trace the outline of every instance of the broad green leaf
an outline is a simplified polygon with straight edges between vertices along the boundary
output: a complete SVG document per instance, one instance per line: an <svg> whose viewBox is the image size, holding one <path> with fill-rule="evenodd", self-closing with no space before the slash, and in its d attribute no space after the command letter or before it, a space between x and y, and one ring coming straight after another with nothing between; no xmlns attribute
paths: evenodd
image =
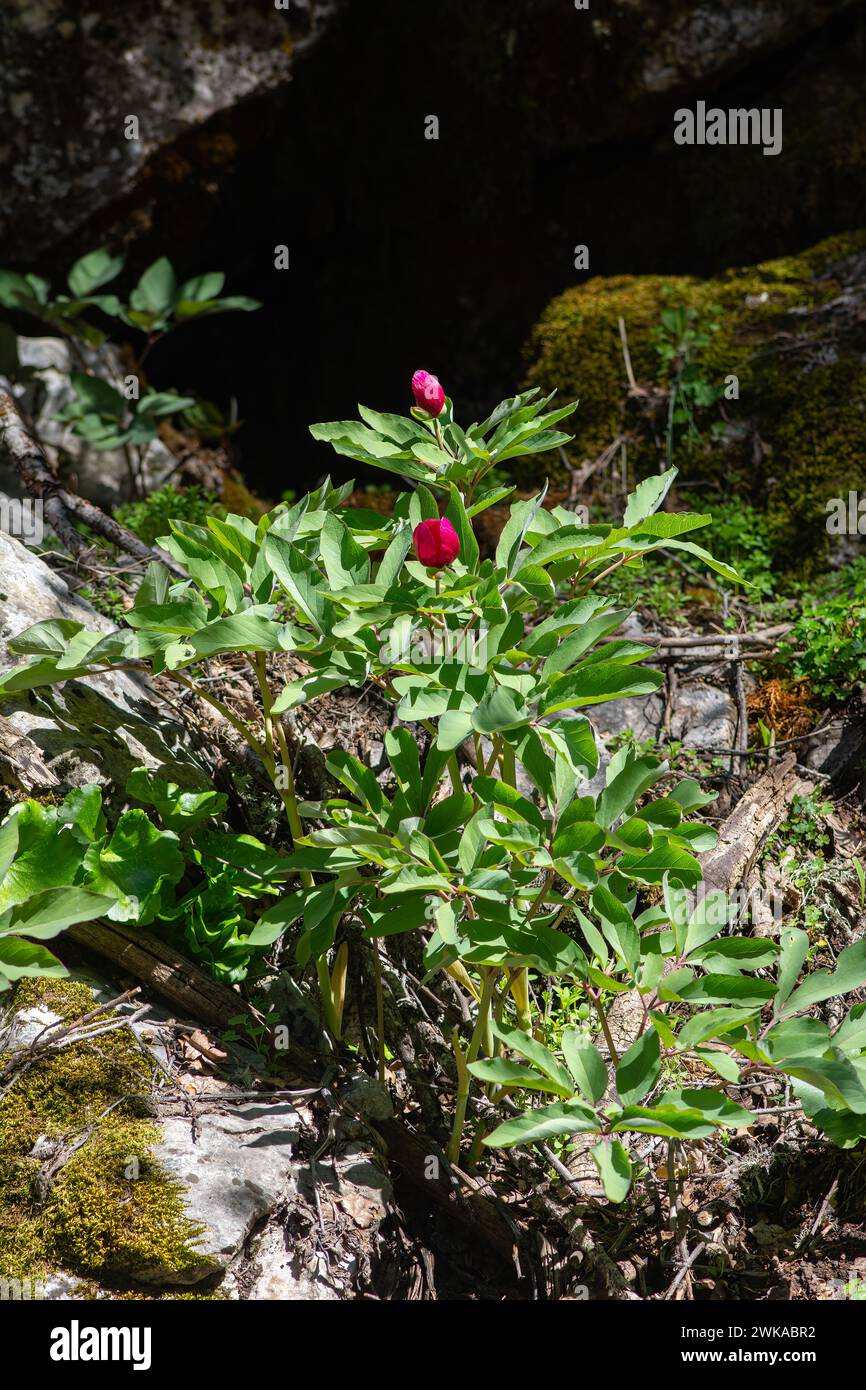
<svg viewBox="0 0 866 1390"><path fill-rule="evenodd" d="M840 953L835 971L823 970L813 972L788 999L780 1012L781 1017L809 1007L813 1004L832 997L840 996L858 988L866 982L866 938L846 948Z"/></svg>
<svg viewBox="0 0 866 1390"><path fill-rule="evenodd" d="M778 969L778 991L776 1001L776 1012L778 1013L790 995L800 975L810 944L808 934L799 928L788 928L781 931L780 936L781 952Z"/></svg>
<svg viewBox="0 0 866 1390"><path fill-rule="evenodd" d="M158 831L142 810L134 809L123 813L109 841L103 846L93 845L87 851L84 863L87 887L116 899L107 916L120 921L134 921L143 925L152 920L158 909L161 888L178 883L184 871L184 860L179 850L177 837L172 831Z"/></svg>
<svg viewBox="0 0 866 1390"><path fill-rule="evenodd" d="M509 1048L517 1052L553 1082L563 1095L570 1096L573 1089L570 1075L551 1051L529 1034L521 1030L507 1028L493 1022L492 1027L495 1036Z"/></svg>
<svg viewBox="0 0 866 1390"><path fill-rule="evenodd" d="M565 1060L577 1087L590 1102L597 1104L602 1100L608 1088L609 1080L607 1066L600 1052L587 1038L583 1037L574 1029L565 1029L562 1038L562 1044Z"/></svg>
<svg viewBox="0 0 866 1390"><path fill-rule="evenodd" d="M321 554L331 588L339 590L348 585L366 583L369 577L370 564L366 551L356 542L348 528L335 514L329 513L326 517L321 530L320 542Z"/></svg>
<svg viewBox="0 0 866 1390"><path fill-rule="evenodd" d="M731 911L728 900L728 895L721 891L711 891L700 898L690 918L682 954L686 957L716 937L727 924Z"/></svg>
<svg viewBox="0 0 866 1390"><path fill-rule="evenodd" d="M130 297L130 303L133 309L153 314L163 314L172 306L176 295L176 280L173 267L166 257L161 257L145 270Z"/></svg>
<svg viewBox="0 0 866 1390"><path fill-rule="evenodd" d="M478 568L479 552L478 543L476 539L460 493L452 482L450 486L450 495L445 515L451 522L458 536L460 544L460 560L471 572Z"/></svg>
<svg viewBox="0 0 866 1390"><path fill-rule="evenodd" d="M181 833L191 830L222 812L226 807L227 798L225 794L212 789L202 792L186 790L175 783L156 777L145 767L139 767L132 770L127 781L127 794L143 804L153 806L158 812L166 828Z"/></svg>
<svg viewBox="0 0 866 1390"><path fill-rule="evenodd" d="M652 476L639 483L634 492L629 496L623 518L623 526L630 528L656 512L665 498L677 475L677 470L673 467L664 473Z"/></svg>
<svg viewBox="0 0 866 1390"><path fill-rule="evenodd" d="M114 896L99 895L78 887L65 886L46 889L31 896L27 901L12 908L8 926L3 930L20 935L42 940L54 937L66 928L79 922L92 920L108 913L115 903Z"/></svg>
<svg viewBox="0 0 866 1390"><path fill-rule="evenodd" d="M751 978L743 975L707 974L686 984L676 991L676 996L696 1004L760 1005L774 997L777 988L773 982ZM663 998L670 990L662 989Z"/></svg>
<svg viewBox="0 0 866 1390"><path fill-rule="evenodd" d="M71 884L79 870L85 850L71 828L65 825L60 828L56 808L46 808L34 801L25 801L12 813L18 830L18 852L0 885L0 912L13 905L26 901L31 895L44 889Z"/></svg>
<svg viewBox="0 0 866 1390"><path fill-rule="evenodd" d="M123 268L124 256L113 257L105 246L85 255L74 263L68 274L68 285L75 298L85 298L91 294L93 290L115 278Z"/></svg>
<svg viewBox="0 0 866 1390"><path fill-rule="evenodd" d="M631 1187L632 1175L632 1165L626 1150L619 1140L604 1139L591 1149L591 1156L598 1170L606 1196L611 1203L618 1204L624 1201Z"/></svg>
<svg viewBox="0 0 866 1390"><path fill-rule="evenodd" d="M659 1074L661 1065L660 1058L659 1038L654 1028L649 1027L621 1057L616 1070L616 1089L624 1105L633 1105L640 1101L654 1086Z"/></svg>
<svg viewBox="0 0 866 1390"><path fill-rule="evenodd" d="M0 989L6 988L6 981L13 981L26 976L43 976L51 978L62 978L68 975L67 969L44 947L37 943L7 936L0 938Z"/></svg>
<svg viewBox="0 0 866 1390"><path fill-rule="evenodd" d="M528 1065L500 1057L483 1059L469 1064L468 1069L475 1078L483 1083L491 1083L498 1086L517 1087L532 1090L544 1091L557 1095L567 1097L572 1095L571 1085L564 1089L549 1078Z"/></svg>
<svg viewBox="0 0 866 1390"><path fill-rule="evenodd" d="M706 1041L723 1035L741 1027L755 1015L755 1010L739 1007L725 1007L706 1010L697 1013L682 1026L677 1037L677 1045L680 1050L691 1049Z"/></svg>
<svg viewBox="0 0 866 1390"><path fill-rule="evenodd" d="M556 1136L597 1131L601 1127L598 1116L587 1106L575 1100L566 1102L557 1102L551 1105L531 1110L498 1126L493 1132L485 1137L484 1144L491 1148L510 1147L519 1144L540 1142Z"/></svg>
<svg viewBox="0 0 866 1390"><path fill-rule="evenodd" d="M665 766L657 758L639 758L626 764L623 768L612 780L598 798L598 823L607 828L630 807L634 804L641 794L657 781Z"/></svg>
<svg viewBox="0 0 866 1390"><path fill-rule="evenodd" d="M663 674L641 667L634 667L627 663L598 661L583 666L556 682L550 687L548 695L541 700L538 711L544 716L564 709L591 705L626 696L648 695L654 692L664 679Z"/></svg>

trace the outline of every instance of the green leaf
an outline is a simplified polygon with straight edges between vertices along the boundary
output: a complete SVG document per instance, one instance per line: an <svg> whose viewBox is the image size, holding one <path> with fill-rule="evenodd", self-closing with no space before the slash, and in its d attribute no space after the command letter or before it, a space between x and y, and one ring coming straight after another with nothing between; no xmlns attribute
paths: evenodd
<svg viewBox="0 0 866 1390"><path fill-rule="evenodd" d="M153 806L158 812L166 828L181 833L191 830L224 811L228 796L213 789L202 792L185 790L177 784L155 777L146 767L139 767L132 770L128 778L126 788L127 794L146 805Z"/></svg>
<svg viewBox="0 0 866 1390"><path fill-rule="evenodd" d="M633 919L627 908L611 891L605 883L600 883L593 892L592 899L593 909L600 921L605 938L613 948L623 965L633 973L636 969L640 958L640 937Z"/></svg>
<svg viewBox="0 0 866 1390"><path fill-rule="evenodd" d="M502 530L497 547L495 559L496 568L504 571L509 576L515 572L520 551L529 526L542 504L547 490L546 488L537 497L515 503L511 506L509 518Z"/></svg>
<svg viewBox="0 0 866 1390"><path fill-rule="evenodd" d="M749 585L747 581L739 574L737 570L723 562L718 560L703 548L692 542L670 539L665 542L665 548L685 551L695 556L713 570L732 582L743 585Z"/></svg>
<svg viewBox="0 0 866 1390"><path fill-rule="evenodd" d="M728 937L701 947L693 953L690 959L693 964L701 964L703 968L711 972L720 966L724 972L724 967L727 962L742 970L755 970L767 967L774 963L779 953L779 948L775 942L762 938Z"/></svg>
<svg viewBox="0 0 866 1390"><path fill-rule="evenodd" d="M328 513L322 526L320 540L321 554L331 588L338 590L353 584L367 583L370 566L367 554L357 543L346 525L334 513Z"/></svg>
<svg viewBox="0 0 866 1390"><path fill-rule="evenodd" d="M100 416L107 416L114 420L121 419L127 410L127 403L123 396L106 381L99 377L73 371L70 376L70 381L78 399L86 409Z"/></svg>
<svg viewBox="0 0 866 1390"><path fill-rule="evenodd" d="M266 538L263 549L266 561L271 565L277 579L301 611L320 633L328 633L333 621L333 607L325 596L327 582L316 566L304 556L298 548L280 536L270 532Z"/></svg>
<svg viewBox="0 0 866 1390"><path fill-rule="evenodd" d="M493 777L481 775L475 778L473 785L474 795L479 801L499 807L509 819L527 822L532 825L543 835L547 833L548 827L543 816L535 804L526 797L522 796L515 788Z"/></svg>
<svg viewBox="0 0 866 1390"><path fill-rule="evenodd" d="M573 1088L570 1075L553 1053L529 1034L521 1030L507 1028L493 1021L492 1028L495 1036L507 1047L523 1056L552 1082L562 1095L571 1096Z"/></svg>
<svg viewBox="0 0 866 1390"><path fill-rule="evenodd" d="M46 889L31 896L27 901L12 908L7 927L0 929L0 933L7 931L32 938L50 939L71 925L107 914L115 902L114 897L99 895L78 887L66 886Z"/></svg>
<svg viewBox="0 0 866 1390"><path fill-rule="evenodd" d="M517 727L528 722L528 715L524 701L518 693L503 686L491 685L486 694L478 704L472 716L472 727L481 734L489 734Z"/></svg>
<svg viewBox="0 0 866 1390"><path fill-rule="evenodd" d="M221 294L225 281L225 275L220 272L210 272L197 275L184 282L177 293L178 300L195 302L208 301L216 298Z"/></svg>
<svg viewBox="0 0 866 1390"><path fill-rule="evenodd" d="M75 262L69 271L67 284L75 298L85 298L91 295L93 290L115 278L123 268L124 256L113 257L105 246L85 255Z"/></svg>
<svg viewBox="0 0 866 1390"><path fill-rule="evenodd" d="M510 1147L520 1144L539 1142L555 1136L597 1131L600 1127L600 1121L595 1112L581 1102L573 1100L566 1102L557 1102L548 1106L531 1110L498 1126L493 1132L484 1138L484 1144L491 1148Z"/></svg>
<svg viewBox="0 0 866 1390"><path fill-rule="evenodd" d="M821 1057L785 1058L779 1068L787 1074L799 1079L816 1088L833 1100L858 1114L866 1114L866 1090L858 1072L849 1060L841 1053L834 1057Z"/></svg>
<svg viewBox="0 0 866 1390"><path fill-rule="evenodd" d="M681 1109L672 1105L664 1106L659 1105L651 1107L630 1106L625 1108L612 1126L613 1131L646 1133L670 1138L697 1139L708 1137L714 1133L718 1126L703 1115L701 1111Z"/></svg>
<svg viewBox="0 0 866 1390"><path fill-rule="evenodd" d="M19 837L17 816L11 816L0 828L0 883L1 885L18 849Z"/></svg>
<svg viewBox="0 0 866 1390"><path fill-rule="evenodd" d="M717 1125L735 1128L746 1128L754 1121L751 1113L731 1100L724 1093L710 1089L688 1088L671 1090L660 1097L658 1103L659 1108L674 1106L689 1112L697 1111L708 1120Z"/></svg>
<svg viewBox="0 0 866 1390"><path fill-rule="evenodd" d="M748 1004L759 1006L775 996L776 985L769 981L752 979L747 976L724 974L707 974L684 985L676 992L676 996L693 1003L702 1003L741 1005ZM662 997L668 992L662 987Z"/></svg>
<svg viewBox="0 0 866 1390"><path fill-rule="evenodd" d="M619 1140L604 1139L591 1149L591 1156L598 1170L606 1196L610 1202L618 1204L624 1201L630 1189L632 1180L632 1167L627 1151Z"/></svg>
<svg viewBox="0 0 866 1390"><path fill-rule="evenodd" d="M145 270L130 297L130 303L133 309L153 314L164 314L173 305L176 295L176 280L173 267L166 257L162 257Z"/></svg>
<svg viewBox="0 0 866 1390"><path fill-rule="evenodd" d="M686 1050L697 1046L701 1043L739 1028L754 1016L755 1009L728 1007L701 1011L697 1013L682 1026L677 1037L677 1045L680 1050Z"/></svg>
<svg viewBox="0 0 866 1390"><path fill-rule="evenodd" d="M39 944L12 937L0 937L0 988L6 988L5 981L14 980L27 976L42 976L50 978L65 978L68 974L67 969L45 948Z"/></svg>
<svg viewBox="0 0 866 1390"><path fill-rule="evenodd" d="M780 1012L780 1016L785 1016L828 998L840 996L858 988L866 982L866 939L862 939L840 952L835 971L823 970L813 972L789 998Z"/></svg>
<svg viewBox="0 0 866 1390"><path fill-rule="evenodd" d="M663 474L651 476L640 483L628 499L623 519L623 525L628 528L634 527L639 522L656 512L664 500L677 475L677 469L672 468Z"/></svg>
<svg viewBox="0 0 866 1390"><path fill-rule="evenodd" d="M479 548L461 496L455 485L450 483L450 498L444 515L450 520L458 536L460 544L460 560L472 573L477 569L479 560Z"/></svg>
<svg viewBox="0 0 866 1390"><path fill-rule="evenodd" d="M832 1046L828 1025L819 1020L810 1018L791 1018L775 1025L763 1040L762 1045L767 1054L776 1063L788 1057L804 1057L810 1055L823 1055Z"/></svg>
<svg viewBox="0 0 866 1390"><path fill-rule="evenodd" d="M81 865L84 848L69 826L59 829L57 811L32 801L25 801L13 814L18 833L18 852L0 885L0 912L11 906L25 901L33 894L43 889L71 884Z"/></svg>
<svg viewBox="0 0 866 1390"><path fill-rule="evenodd" d="M690 918L682 954L688 956L718 935L727 923L731 912L727 894L719 890L709 892L700 899Z"/></svg>
<svg viewBox="0 0 866 1390"><path fill-rule="evenodd" d="M517 1087L532 1090L544 1091L561 1096L570 1096L572 1091L570 1086L564 1090L549 1078L528 1065L500 1057L484 1059L468 1064L468 1070L475 1078L483 1083L491 1083L498 1086Z"/></svg>
<svg viewBox="0 0 866 1390"><path fill-rule="evenodd" d="M565 1060L577 1087L590 1102L597 1104L604 1098L609 1084L607 1065L598 1049L586 1038L581 1036L575 1029L565 1029L562 1038L562 1044Z"/></svg>
<svg viewBox="0 0 866 1390"><path fill-rule="evenodd" d="M641 794L658 779L665 766L656 758L639 758L626 764L612 779L598 798L598 821L601 826L608 827L630 807L634 804Z"/></svg>
<svg viewBox="0 0 866 1390"><path fill-rule="evenodd" d="M596 661L584 665L550 686L548 695L540 701L539 714L547 715L564 709L591 705L626 696L647 695L653 693L665 678L661 673L642 667L635 667L621 661Z"/></svg>
<svg viewBox="0 0 866 1390"><path fill-rule="evenodd" d="M718 1049L695 1048L695 1054L704 1064L717 1072L725 1081L736 1084L740 1081L741 1072L739 1066L729 1054Z"/></svg>
<svg viewBox="0 0 866 1390"><path fill-rule="evenodd" d="M284 626L269 617L248 611L216 619L189 636L190 644L199 658L207 658L222 652L277 651L283 650Z"/></svg>
<svg viewBox="0 0 866 1390"><path fill-rule="evenodd" d="M616 1070L616 1089L624 1105L633 1105L640 1101L654 1086L661 1068L659 1040L654 1028L648 1028L622 1056Z"/></svg>
<svg viewBox="0 0 866 1390"><path fill-rule="evenodd" d="M122 813L109 842L102 846L94 845L87 850L84 863L87 875L86 884L97 892L113 896L116 900L107 915L115 920L137 922L143 925L152 920L157 911L162 887L177 884L184 873L184 860L179 850L177 836L171 831L160 831L152 824L143 810L133 809Z"/></svg>

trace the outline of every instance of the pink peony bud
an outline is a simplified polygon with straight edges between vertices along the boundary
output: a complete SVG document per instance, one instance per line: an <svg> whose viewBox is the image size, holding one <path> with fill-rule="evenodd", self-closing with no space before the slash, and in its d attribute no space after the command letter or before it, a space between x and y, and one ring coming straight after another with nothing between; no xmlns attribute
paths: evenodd
<svg viewBox="0 0 866 1390"><path fill-rule="evenodd" d="M412 378L412 389L416 406L432 417L437 418L441 414L445 406L446 395L437 377L423 370L418 370Z"/></svg>
<svg viewBox="0 0 866 1390"><path fill-rule="evenodd" d="M459 538L451 522L447 518L423 520L414 530L413 536L416 553L421 563L431 569L441 569L451 564L461 552Z"/></svg>

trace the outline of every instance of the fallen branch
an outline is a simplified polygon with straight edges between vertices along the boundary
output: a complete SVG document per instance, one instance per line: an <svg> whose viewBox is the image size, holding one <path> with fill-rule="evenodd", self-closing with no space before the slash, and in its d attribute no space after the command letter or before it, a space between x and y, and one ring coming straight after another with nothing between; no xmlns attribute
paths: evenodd
<svg viewBox="0 0 866 1390"><path fill-rule="evenodd" d="M8 453L27 491L43 505L43 513L64 549L72 556L79 557L89 547L73 525L74 518L81 521L97 534L141 561L159 561L183 578L183 572L169 557L153 549L91 502L64 489L52 470L42 447L27 428L16 399L9 392L0 390L0 444Z"/></svg>
<svg viewBox="0 0 866 1390"><path fill-rule="evenodd" d="M747 791L720 828L718 844L702 858L704 891L718 890L729 892L734 890L745 880L765 839L785 817L793 796L809 789L797 773L794 753L790 752L771 768Z"/></svg>

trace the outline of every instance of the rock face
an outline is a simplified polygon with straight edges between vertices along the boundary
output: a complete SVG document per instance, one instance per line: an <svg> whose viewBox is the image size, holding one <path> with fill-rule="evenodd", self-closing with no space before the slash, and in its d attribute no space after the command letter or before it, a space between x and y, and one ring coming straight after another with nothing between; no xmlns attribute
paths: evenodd
<svg viewBox="0 0 866 1390"><path fill-rule="evenodd" d="M215 121L289 82L296 57L325 26L337 6L309 0L251 6L235 0L179 5L167 1L143 7L130 0L14 0L4 17L0 74L0 168L6 193L0 216L0 241L12 257L31 256L65 238L77 226L159 176L181 183L188 173L205 185L221 176L238 151L236 131ZM483 23L492 56L502 47L507 81L519 62L520 99L533 113L546 144L594 143L617 134L645 113L646 102L701 82L716 83L850 8L857 0L761 0L724 6L702 0L615 0L602 14L577 12L556 0L537 0L531 5L506 0L491 25L486 14ZM446 3L436 25L457 47L476 44L479 21L462 4ZM345 9L363 14L373 43L390 23L389 6L371 27L362 0L346 0ZM581 113L586 99L608 115L586 124ZM547 99L552 79L560 88L562 98L551 107Z"/></svg>
<svg viewBox="0 0 866 1390"><path fill-rule="evenodd" d="M20 336L16 341L18 364L14 380L0 376L0 383L17 398L24 414L33 421L35 432L63 483L103 507L110 508L134 495L128 460L121 449L97 450L73 432L71 426L57 419L57 413L74 398L70 378L72 372L85 368L113 385L122 382L123 372L117 350L107 343L97 350L80 344L81 361L75 361L68 341L54 337L32 338ZM142 460L142 482L148 492L160 486L176 468L177 460L158 437L145 448ZM24 495L15 467L0 455L0 489L13 495Z"/></svg>
<svg viewBox="0 0 866 1390"><path fill-rule="evenodd" d="M164 385L187 387L226 406L235 395L245 422L237 441L248 478L264 492L274 487L275 444L311 482L323 469L321 453L308 437L308 422L345 414L347 381L357 397L395 409L394 388L421 355L448 378L464 418L482 418L518 374L520 345L543 305L574 278L575 245L588 246L592 274L639 270L712 272L721 266L788 252L862 220L862 178L866 156L866 90L861 77L866 15L858 0L612 0L579 11L569 0L502 0L496 6L441 0L422 40L405 19L405 0L380 0L373 21L363 0L289 7L224 0L136 7L128 0L96 0L82 9L68 0L15 0L0 36L0 168L6 193L0 213L0 264L41 272L57 288L74 257L104 242L129 252L123 287L166 250L183 276L215 268L227 271L231 291L253 295L267 306L247 322L213 322L207 351L191 354L182 335L159 346L150 361ZM673 113L700 99L723 106L782 108L785 152L767 159L758 148L681 147L673 143ZM449 288L433 305L422 289L433 248L437 283ZM275 243L290 244L292 274L274 273ZM123 138L127 115L139 118L139 143ZM424 139L428 112L439 119L438 140Z"/></svg>
<svg viewBox="0 0 866 1390"><path fill-rule="evenodd" d="M92 782L124 786L131 768L140 765L163 769L162 775L189 787L203 784L210 762L204 744L198 744L193 733L159 695L146 677L130 672L112 672L34 693L5 697L0 702L0 781L36 794L48 788L77 786ZM63 616L91 628L110 632L114 626L69 589L65 581L31 550L0 530L0 665L5 671L19 660L6 650L5 642L36 622Z"/></svg>
<svg viewBox="0 0 866 1390"><path fill-rule="evenodd" d="M9 256L30 256L64 238L72 229L160 173L160 161L186 136L192 135L197 177L204 187L237 152L230 136L217 131L211 140L203 132L213 118L284 83L290 76L294 52L308 40L327 8L297 0L280 8L274 5L249 6L242 0L207 0L203 3L178 5L166 0L142 6L131 0L13 0L5 11L0 53L0 125L3 129L0 168L6 192L0 216L0 238ZM185 172L174 155L174 178L182 181Z"/></svg>
<svg viewBox="0 0 866 1390"><path fill-rule="evenodd" d="M772 539L781 563L795 565L828 547L828 503L863 485L866 427L866 232L830 239L797 256L730 271L708 281L689 276L625 276L595 278L557 297L546 310L528 342L529 378L534 383L555 383L565 396L580 399L571 454L574 464L593 459L618 436L627 435L630 477L657 470L662 455L670 376L656 346L664 310L696 310L695 324L704 339L691 353L699 377L719 391L735 376L739 395L697 412L702 440L674 454L686 480L716 478L725 494L766 506ZM623 319L630 357L641 392L629 391L618 320Z"/></svg>
<svg viewBox="0 0 866 1390"><path fill-rule="evenodd" d="M292 1105L284 1102L273 1104L246 1104L197 1115L194 1128L187 1116L164 1119L161 1139L154 1152L157 1161L184 1186L188 1216L206 1229L199 1248L211 1271L224 1269L239 1252L255 1224L266 1217L284 1195L290 1175L293 1144L299 1134L300 1118ZM147 1273L148 1282L164 1283L167 1272L154 1265ZM202 1275L195 1269L189 1282L198 1282Z"/></svg>

